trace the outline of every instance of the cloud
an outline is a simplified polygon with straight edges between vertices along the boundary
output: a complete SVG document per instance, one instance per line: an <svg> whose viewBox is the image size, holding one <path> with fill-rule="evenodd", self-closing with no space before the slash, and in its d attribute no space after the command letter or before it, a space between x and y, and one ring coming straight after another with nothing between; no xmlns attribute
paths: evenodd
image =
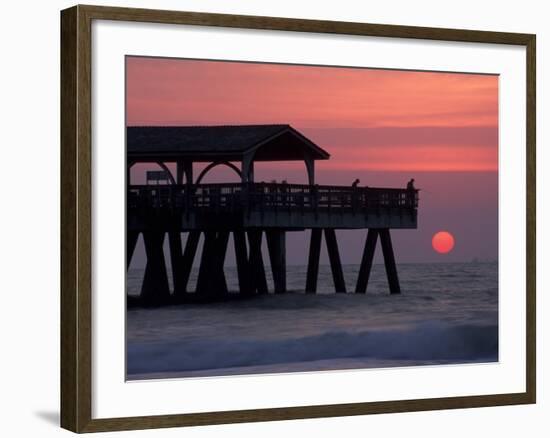
<svg viewBox="0 0 550 438"><path fill-rule="evenodd" d="M323 163L322 167L344 169L483 171L498 170L498 76L488 75L387 70L252 63L129 57L127 61L127 116L129 125L225 124L290 123L332 154L330 163Z"/></svg>
<svg viewBox="0 0 550 438"><path fill-rule="evenodd" d="M296 123L307 126L356 127L395 126L465 126L496 125L498 116L498 77L486 75L403 71L353 68L283 65L272 64L141 58L127 59L128 118L130 122L152 120L160 123L162 119L177 120L194 119L206 124L219 123Z"/></svg>

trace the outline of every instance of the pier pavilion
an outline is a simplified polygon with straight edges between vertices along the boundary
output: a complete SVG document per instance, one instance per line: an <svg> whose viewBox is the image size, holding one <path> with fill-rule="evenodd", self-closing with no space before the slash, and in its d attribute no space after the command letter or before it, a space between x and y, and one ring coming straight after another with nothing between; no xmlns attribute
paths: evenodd
<svg viewBox="0 0 550 438"><path fill-rule="evenodd" d="M274 293L286 292L286 237L288 232L311 230L306 285L306 293L316 293L322 238L324 234L336 292L347 293L335 229L368 229L355 292L360 294L366 291L377 242L380 238L390 293L401 293L389 229L413 229L417 227L418 191L413 189L319 185L315 178L315 161L330 159L330 154L289 125L238 125L222 126L127 127L127 268L130 264L140 232L143 236L147 261L141 292L141 302L152 305L190 300L212 300L228 293L224 270L228 241L233 237L240 295L269 293L261 247L265 236L273 277ZM267 183L254 181L254 162L304 161L308 184ZM129 170L137 163L153 163L164 169L164 174L151 173L157 184L132 185ZM241 178L239 183L203 184L203 178L212 168L222 165L229 167ZM189 278L202 233L204 238L196 290L188 291ZM163 247L168 235L174 290L170 292ZM193 171L193 163L208 163L195 178ZM169 170L168 163L175 163L175 175ZM187 234L186 243L182 246L181 233ZM169 184L158 184L161 179Z"/></svg>

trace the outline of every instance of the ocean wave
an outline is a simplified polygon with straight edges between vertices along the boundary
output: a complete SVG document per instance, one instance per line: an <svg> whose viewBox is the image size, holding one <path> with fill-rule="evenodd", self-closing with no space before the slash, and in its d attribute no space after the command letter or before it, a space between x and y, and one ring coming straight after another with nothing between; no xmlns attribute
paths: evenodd
<svg viewBox="0 0 550 438"><path fill-rule="evenodd" d="M137 374L167 372L178 372L314 361L329 359L362 358L369 358L382 360L463 362L468 361L496 361L498 357L498 327L494 325L478 325L470 324L454 325L440 321L434 321L418 324L408 329L376 330L355 332L337 331L328 331L320 334L295 338L261 340L253 339L188 339L184 341L169 341L147 342L132 341L127 343L127 374Z"/></svg>

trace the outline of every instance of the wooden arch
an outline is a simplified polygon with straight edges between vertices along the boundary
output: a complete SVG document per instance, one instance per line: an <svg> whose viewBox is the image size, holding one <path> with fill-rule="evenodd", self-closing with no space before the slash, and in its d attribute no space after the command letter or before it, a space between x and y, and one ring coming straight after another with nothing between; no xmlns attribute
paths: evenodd
<svg viewBox="0 0 550 438"><path fill-rule="evenodd" d="M153 164L157 164L162 169L166 172L171 183L171 184L176 185L176 181L170 170L164 163L160 162L156 161L158 162L152 162ZM136 164L138 164L138 162L131 162L128 166L128 174L127 178L129 183L129 173L131 168Z"/></svg>
<svg viewBox="0 0 550 438"><path fill-rule="evenodd" d="M214 162L210 164L202 170L197 179L195 184L200 184L200 183L206 174L213 168L219 165L224 165L232 169L233 170L242 178L242 173L240 169L236 166L230 162L226 161L217 161L219 162Z"/></svg>

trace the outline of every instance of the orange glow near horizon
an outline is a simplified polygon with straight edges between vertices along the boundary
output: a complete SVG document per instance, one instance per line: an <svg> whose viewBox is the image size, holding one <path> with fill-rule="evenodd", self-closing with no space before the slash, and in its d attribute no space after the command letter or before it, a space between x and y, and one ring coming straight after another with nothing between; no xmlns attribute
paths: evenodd
<svg viewBox="0 0 550 438"><path fill-rule="evenodd" d="M420 146L413 145L391 148L392 154L396 155L389 161L387 150L373 149L363 153L359 152L345 154L348 160L339 160L331 167L335 168L361 170L412 171L497 171L497 153L496 149L453 146Z"/></svg>
<svg viewBox="0 0 550 438"><path fill-rule="evenodd" d="M498 171L498 76L486 75L307 66L129 57L127 61L127 125L202 125L225 124L290 124L331 154L330 160L319 164L319 170L444 171Z"/></svg>

